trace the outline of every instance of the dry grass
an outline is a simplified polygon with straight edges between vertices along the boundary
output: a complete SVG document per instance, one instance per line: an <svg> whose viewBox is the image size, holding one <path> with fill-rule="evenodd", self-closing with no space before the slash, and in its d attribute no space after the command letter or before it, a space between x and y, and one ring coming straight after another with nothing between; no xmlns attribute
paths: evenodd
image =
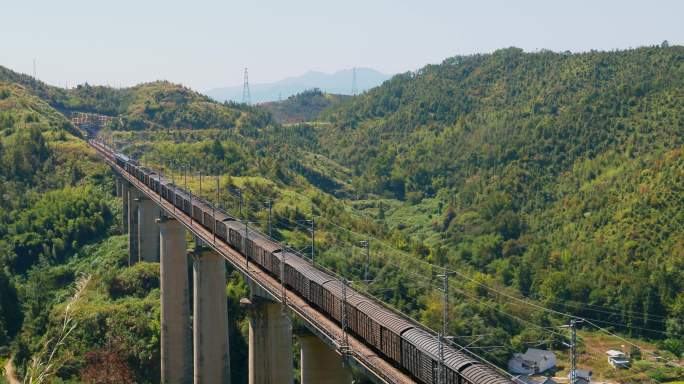
<svg viewBox="0 0 684 384"><path fill-rule="evenodd" d="M48 383L52 381L51 379L67 359L67 356L59 356L59 351L77 325L73 315L73 308L81 299L90 281L90 276L83 276L76 282L73 296L68 301L65 307L61 326L56 336L49 339L44 345L41 351L34 355L25 375L24 380L24 384L39 384Z"/></svg>
<svg viewBox="0 0 684 384"><path fill-rule="evenodd" d="M631 346L605 333L579 331L578 335L582 343L578 365L579 369L590 369L593 373L593 380L597 382L618 383L657 383L646 374L646 366L657 368L665 368L665 364L656 362L649 352L656 352L657 348L654 344L637 339L625 338L626 340L639 346L642 352L642 361L628 369L615 369L608 363L606 351L611 349L623 351L628 354ZM557 365L561 370L555 376L566 377L569 372L570 364L569 351L556 351Z"/></svg>

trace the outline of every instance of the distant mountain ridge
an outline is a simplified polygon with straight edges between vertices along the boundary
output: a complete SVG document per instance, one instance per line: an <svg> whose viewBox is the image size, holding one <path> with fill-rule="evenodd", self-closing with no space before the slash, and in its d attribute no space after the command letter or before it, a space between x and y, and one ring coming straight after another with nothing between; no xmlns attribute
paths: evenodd
<svg viewBox="0 0 684 384"><path fill-rule="evenodd" d="M315 71L310 71L300 76L291 77L272 83L259 83L250 85L252 103L259 103L279 100L312 89L317 88L326 93L348 95L352 94L353 69L344 69L331 74ZM391 76L370 68L356 68L356 85L359 93L381 84ZM243 86L220 87L208 90L205 94L219 101L229 101L242 102Z"/></svg>

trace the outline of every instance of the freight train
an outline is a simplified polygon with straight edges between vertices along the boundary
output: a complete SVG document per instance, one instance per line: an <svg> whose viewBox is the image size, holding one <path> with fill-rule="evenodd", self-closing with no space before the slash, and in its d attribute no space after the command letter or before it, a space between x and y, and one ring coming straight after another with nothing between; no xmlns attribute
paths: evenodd
<svg viewBox="0 0 684 384"><path fill-rule="evenodd" d="M249 231L241 221L223 212L213 209L210 203L189 193L123 154L117 153L95 140L90 143L119 168L136 178L216 236L263 269L320 311L340 325L346 322L348 331L409 375L418 382L428 384L443 384L439 379L440 365L440 345L436 337L416 324L403 318L374 300L346 286L336 278L312 265L309 261L286 249L259 232ZM442 348L447 384L511 384L512 382L489 366L475 359L466 353L444 344Z"/></svg>

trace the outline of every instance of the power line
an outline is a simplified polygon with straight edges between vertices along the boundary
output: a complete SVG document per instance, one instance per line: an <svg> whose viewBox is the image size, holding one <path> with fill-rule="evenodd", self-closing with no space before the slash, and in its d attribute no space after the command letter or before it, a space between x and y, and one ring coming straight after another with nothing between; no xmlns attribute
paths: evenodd
<svg viewBox="0 0 684 384"><path fill-rule="evenodd" d="M458 275L484 288L497 294L550 313L575 319L582 319L580 317L570 314L547 308L524 299L519 298L491 287L464 274L456 270L444 268L444 270ZM456 289L460 294L497 311L505 315L548 332L559 335L557 332L549 331L545 328L514 315L508 313L498 308L484 303L479 299L472 296L459 289ZM599 323L608 323L629 328L623 324L594 319L586 319L587 323L608 334L638 348L639 346L607 330L592 322L592 320ZM384 241L372 236L368 237L378 240L380 244L394 252L390 255L384 255L390 258L394 255L399 255L408 256L405 252L385 244ZM335 223L324 217L321 218L333 226L347 231L351 234L360 236L364 236L359 233L343 227ZM411 273L425 281L429 281L428 286L431 289L435 289L432 285L432 281L425 278L425 277L403 267L399 266L400 270ZM434 268L437 266L414 257L410 257L412 262L417 262ZM645 328L637 327L630 327L632 328L667 334L666 332ZM294 224L299 227L308 230L309 228L295 221ZM323 268L335 276L339 276L337 272L331 271L324 267ZM678 363L664 359L670 363L680 366ZM646 351L654 356L659 357L656 353Z"/></svg>
<svg viewBox="0 0 684 384"><path fill-rule="evenodd" d="M666 335L671 335L670 333L659 330L622 324L604 320L582 317L562 312L539 305L528 300L523 299L501 291L491 287L464 274L456 270L447 268L446 270L456 274L490 291L529 306L561 316L578 319L585 319L607 324L619 326L629 329L636 329L653 332ZM321 216L320 218L332 225L338 228L346 230L353 234L362 235L354 231L342 227L326 218ZM415 257L411 257L413 262L417 261L424 264L428 265L433 268L441 268L430 263L421 260ZM402 250L394 249L400 254L405 254ZM374 238L382 244L383 243L380 239Z"/></svg>

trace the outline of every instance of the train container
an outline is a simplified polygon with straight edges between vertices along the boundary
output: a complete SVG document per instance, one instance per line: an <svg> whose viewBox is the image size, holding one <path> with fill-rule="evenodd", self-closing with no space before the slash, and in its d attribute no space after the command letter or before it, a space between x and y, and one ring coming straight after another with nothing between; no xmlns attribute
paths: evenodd
<svg viewBox="0 0 684 384"><path fill-rule="evenodd" d="M484 364L476 362L463 368L456 374L457 378L462 380L449 382L449 384L453 383L480 384L511 384L511 381L507 379L502 375L497 373L494 369Z"/></svg>
<svg viewBox="0 0 684 384"><path fill-rule="evenodd" d="M203 217L203 212L200 206L195 203L193 203L192 208L192 219L197 223L202 223Z"/></svg>
<svg viewBox="0 0 684 384"><path fill-rule="evenodd" d="M322 272L309 264L309 266L301 271L301 272L307 280L303 283L309 286L305 286L305 294L308 290L307 297L310 301L310 302L322 309L323 297L323 285L334 278Z"/></svg>
<svg viewBox="0 0 684 384"><path fill-rule="evenodd" d="M371 336L367 340L377 349L393 360L398 364L402 363L401 337L402 333L416 326L397 315L393 312L370 300L359 303L357 314L358 317L357 322L360 336L363 334Z"/></svg>
<svg viewBox="0 0 684 384"><path fill-rule="evenodd" d="M286 260L288 256L292 255L292 253L287 251L284 252L282 248L278 250L267 255L264 261L265 267L273 276L280 280L281 278L281 262L284 253Z"/></svg>
<svg viewBox="0 0 684 384"><path fill-rule="evenodd" d="M286 258L285 273L285 283L307 300L313 303L322 302L322 285L333 278L317 269L306 260L294 254L288 254ZM312 289L312 283L321 288L317 291Z"/></svg>
<svg viewBox="0 0 684 384"><path fill-rule="evenodd" d="M173 203L176 208L181 210L183 212L184 202L187 198L187 197L186 193L182 190L177 187L174 190L174 199Z"/></svg>
<svg viewBox="0 0 684 384"><path fill-rule="evenodd" d="M202 225L206 228L213 232L214 231L215 221L213 213L213 210L208 207L204 207L202 218Z"/></svg>
<svg viewBox="0 0 684 384"><path fill-rule="evenodd" d="M234 218L228 215L222 211L218 211L215 213L216 227L216 236L224 241L228 242L227 230L226 221L234 221Z"/></svg>
<svg viewBox="0 0 684 384"><path fill-rule="evenodd" d="M120 167L124 169L126 168L126 164L130 161L130 158L123 154L117 153L114 155L115 159L115 164Z"/></svg>
<svg viewBox="0 0 684 384"><path fill-rule="evenodd" d="M343 306L344 296L342 290L342 284L339 280L335 279L323 284L323 309L335 319L338 323L342 323ZM350 288L347 287L347 299L351 296Z"/></svg>
<svg viewBox="0 0 684 384"><path fill-rule="evenodd" d="M437 342L436 337L421 329L413 328L406 331L402 334L402 366L417 379L424 383L431 384L435 382L435 356L431 356L429 351L433 350Z"/></svg>
<svg viewBox="0 0 684 384"><path fill-rule="evenodd" d="M261 266L262 268L266 269L265 267L267 260L271 259L271 254L274 252L280 251L281 248L279 244L274 242L267 238L263 235L257 232L253 231L248 231L248 236L251 240L253 244L253 249L249 256L254 260L254 262Z"/></svg>

